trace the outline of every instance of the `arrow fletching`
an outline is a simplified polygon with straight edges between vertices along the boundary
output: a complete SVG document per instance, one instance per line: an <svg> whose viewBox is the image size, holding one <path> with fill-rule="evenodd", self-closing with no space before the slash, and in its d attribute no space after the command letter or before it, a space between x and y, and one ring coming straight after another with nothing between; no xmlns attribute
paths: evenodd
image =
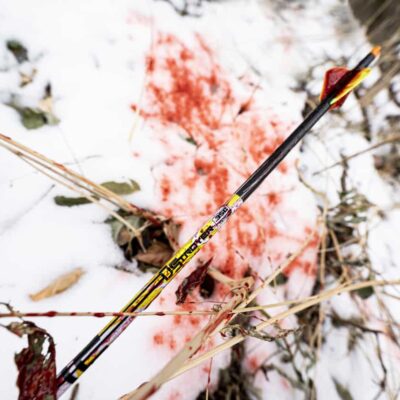
<svg viewBox="0 0 400 400"><path fill-rule="evenodd" d="M336 108L338 102L341 102L339 106L344 102L350 92L356 87L368 76L372 69L368 68L363 68L365 69L360 70L355 76L344 88L340 93L339 95L334 98L331 102L332 106L332 108Z"/></svg>
<svg viewBox="0 0 400 400"><path fill-rule="evenodd" d="M320 96L320 102L324 99L336 88L336 84L346 75L351 71L345 67L334 67L329 69L325 74L323 85ZM370 72L372 70L369 68L365 68L357 72L357 73L344 87L341 91L331 102L331 109L336 109L342 106L350 92L362 82Z"/></svg>

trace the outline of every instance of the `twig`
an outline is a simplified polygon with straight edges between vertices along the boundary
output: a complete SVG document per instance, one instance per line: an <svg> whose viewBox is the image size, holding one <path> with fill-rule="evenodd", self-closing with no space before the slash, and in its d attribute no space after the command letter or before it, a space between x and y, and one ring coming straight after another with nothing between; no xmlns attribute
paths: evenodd
<svg viewBox="0 0 400 400"><path fill-rule="evenodd" d="M348 156L342 158L342 160L313 173L313 175L317 175L330 169L343 164L343 162L346 162L356 157L372 150L386 144L391 143L398 141L400 141L400 134L394 134L396 135L392 135L385 139L365 149Z"/></svg>
<svg viewBox="0 0 400 400"><path fill-rule="evenodd" d="M295 314L312 306L328 300L336 295L368 287L373 287L389 285L400 285L400 280L387 281L383 280L379 281L371 280L371 281L342 285L340 285L333 289L321 293L313 298L276 315L277 316L272 317L256 326L255 330L260 331L273 324L287 317ZM172 377L174 378L191 369L219 353L239 343L245 339L245 337L239 334L239 335L217 346L211 350L196 358L191 360Z"/></svg>

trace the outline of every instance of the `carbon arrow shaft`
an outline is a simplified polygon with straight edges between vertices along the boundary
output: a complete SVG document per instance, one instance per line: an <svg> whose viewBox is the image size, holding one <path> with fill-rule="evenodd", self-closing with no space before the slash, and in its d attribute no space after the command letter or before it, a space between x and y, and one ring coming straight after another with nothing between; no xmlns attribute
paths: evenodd
<svg viewBox="0 0 400 400"><path fill-rule="evenodd" d="M293 148L333 105L337 101L354 88L358 83L351 85L362 70L368 67L379 54L379 49L375 48L369 53L335 85L333 89L275 151L257 169L242 185L224 205L197 231L195 235L178 250L173 256L128 303L121 311L125 312L144 311L161 292L165 287L225 223L228 219L261 184L265 179L279 164ZM58 391L56 396L59 397L87 370L110 345L130 324L135 317L115 317L91 341L60 373L57 378Z"/></svg>

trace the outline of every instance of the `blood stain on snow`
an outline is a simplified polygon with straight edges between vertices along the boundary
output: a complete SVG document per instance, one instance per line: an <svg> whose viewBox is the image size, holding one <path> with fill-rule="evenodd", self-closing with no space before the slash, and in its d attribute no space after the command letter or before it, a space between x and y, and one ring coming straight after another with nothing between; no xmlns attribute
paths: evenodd
<svg viewBox="0 0 400 400"><path fill-rule="evenodd" d="M153 335L153 340L154 344L159 345L163 345L164 343L164 337L163 333L160 332Z"/></svg>
<svg viewBox="0 0 400 400"><path fill-rule="evenodd" d="M152 129L153 139L164 147L166 156L164 163L154 168L159 206L159 212L168 217L179 217L185 239L203 223L284 140L291 126L262 105L255 97L249 101L249 94L255 90L249 85L246 95L238 93L232 79L216 61L214 54L201 36L197 35L189 45L172 34L160 33L156 39L151 53L146 60L147 75L146 94L140 110L141 115ZM291 178L290 188L285 182L288 175L294 170L293 161L287 160L275 171L274 186L266 182L250 200L240 208L224 229L202 251L202 258L213 257L213 266L234 279L242 278L251 264L260 276L265 276L270 270L270 259L277 265L292 251L298 249L312 229L300 216L291 222L301 228L295 237L289 235L287 227L278 226L277 216L284 214L289 206L292 215L296 216L296 204L287 205L296 186ZM170 320L171 327L153 335L153 342L173 351L178 349L176 338L190 338L209 318L204 316L175 316ZM308 256L297 260L284 272L289 275L296 267L308 275L316 275L315 257ZM214 300L221 300L228 290L218 283L213 295ZM164 310L170 305L175 307L174 295L163 294ZM198 292L193 291L188 298L189 302L202 302ZM184 303L180 309L187 310L199 309L199 304ZM176 278L176 285L190 272L194 265L189 267ZM307 250L316 254L317 240Z"/></svg>
<svg viewBox="0 0 400 400"><path fill-rule="evenodd" d="M168 400L181 400L183 398L181 393L176 390L173 390L171 394L169 395Z"/></svg>
<svg viewBox="0 0 400 400"><path fill-rule="evenodd" d="M250 373L255 373L258 369L260 365L260 362L257 356L252 356L247 359L247 368L248 368Z"/></svg>

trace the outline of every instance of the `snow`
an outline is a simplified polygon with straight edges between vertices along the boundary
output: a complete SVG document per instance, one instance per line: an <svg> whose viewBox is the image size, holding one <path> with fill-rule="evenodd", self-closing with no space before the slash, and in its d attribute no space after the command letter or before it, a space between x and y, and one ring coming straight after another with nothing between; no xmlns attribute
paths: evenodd
<svg viewBox="0 0 400 400"><path fill-rule="evenodd" d="M347 4L336 0L310 1L303 5L293 2L281 8L280 2L242 1L204 3L200 18L180 17L167 2L130 0L86 0L76 1L44 0L34 5L28 0L0 1L0 132L72 168L95 182L130 178L138 182L142 190L127 197L134 204L178 217L183 225L180 240L184 242L218 205L207 178L197 180L193 187L179 185L195 170L194 158L204 161L216 156L220 167L230 171L220 196L231 194L260 161L256 156L242 155L242 148L249 154L257 120L267 127L270 120L279 120L279 128L270 126L265 134L268 141L284 137L300 121L305 94L293 89L311 66L321 64L328 55L333 61L350 56L354 64L369 50L364 34L347 10ZM121 251L112 240L106 211L94 205L66 208L55 205L54 196L72 194L1 148L0 154L0 299L23 311L118 311L147 281L152 274L122 272L115 267L125 262ZM295 166L296 160L307 181L336 202L341 168L336 167L317 175L313 174L339 160L341 154L349 155L368 147L368 142L356 132L347 132L337 116L332 115L321 121L304 142L301 153L296 148L287 161L288 172L275 171L249 202L213 241L200 257L204 259L214 254L221 267L231 261L240 277L244 269L243 258L264 277L303 242L308 229L316 226L317 198L299 182ZM143 112L153 111L156 104L142 96L149 91L145 57L151 54L161 58L169 52L156 48L159 34L169 34L196 51L194 72L199 74L211 68L195 42L198 33L212 50L213 60L221 69L218 77L227 81L234 98L213 137L223 137L220 149L212 148L205 127L197 125L198 148L183 140L187 132L175 124L161 124L159 115L149 121L133 113L131 104L143 106ZM183 338L193 335L206 320L177 324L173 317L139 317L80 379L79 399L115 399L149 379L176 353ZM373 334L362 341L362 348L349 356L344 329L331 329L313 378L322 399L338 399L331 376L349 389L356 400L378 391L374 369L363 359L362 351L375 360ZM104 326L107 320L92 318L41 318L34 321L53 335L57 345L57 364L60 369ZM400 211L395 209L371 226L368 245L374 268L386 279L396 279L396 264L400 259L397 235L400 229ZM349 161L351 182L375 205L386 210L394 204L394 190L375 171L371 154L367 153ZM16 112L5 104L12 93L26 105L36 105L49 81L52 86L55 110L61 124L28 131L23 127ZM315 263L316 248L309 248L293 271L287 285L259 296L260 303L310 295L316 271L307 275L305 265ZM17 399L16 375L12 356L24 346L24 341L0 329L1 353L0 375L0 398ZM154 399L195 399L207 384L208 374L202 366L165 385ZM51 280L76 267L82 267L86 272L77 285L57 296L35 303L27 296L46 286ZM266 399L302 398L303 394L273 371L268 382L259 371L256 381ZM31 61L19 66L4 44L10 38L19 40L27 47ZM178 284L195 264L167 288L152 310L173 310L175 306L174 293ZM348 295L343 295L329 302L344 318L357 315L361 306L356 308ZM232 122L232 117L251 94L253 85L259 85L251 109ZM214 357L211 381L216 386L219 368L228 365L229 353ZM342 110L347 119L359 121L362 114L351 97ZM317 69L307 88L317 94L326 64ZM256 342L255 350L260 360L274 351L274 344ZM399 356L386 340L384 359L391 365L398 366ZM38 69L34 82L19 88L19 71L27 72ZM257 243L261 231L268 239L258 253L251 253L249 243ZM168 177L171 181L173 196L164 198L159 185ZM175 342L173 350L166 345L155 346L153 338L159 331L165 335L165 343ZM162 85L167 85L169 75L161 67L154 79ZM280 195L279 205L273 206L265 200L272 193ZM394 389L400 378L394 367L389 371ZM367 313L374 316L378 306L368 299ZM247 243L236 246L240 233L250 238ZM238 223L247 212L254 224ZM375 131L382 127L384 114L376 118ZM396 302L385 299L391 310L396 313ZM240 158L241 164L232 166L232 157ZM236 247L242 254L228 259ZM270 226L276 227L276 237L267 231ZM371 75L372 80L379 79L375 70ZM255 346L252 338L247 347Z"/></svg>

